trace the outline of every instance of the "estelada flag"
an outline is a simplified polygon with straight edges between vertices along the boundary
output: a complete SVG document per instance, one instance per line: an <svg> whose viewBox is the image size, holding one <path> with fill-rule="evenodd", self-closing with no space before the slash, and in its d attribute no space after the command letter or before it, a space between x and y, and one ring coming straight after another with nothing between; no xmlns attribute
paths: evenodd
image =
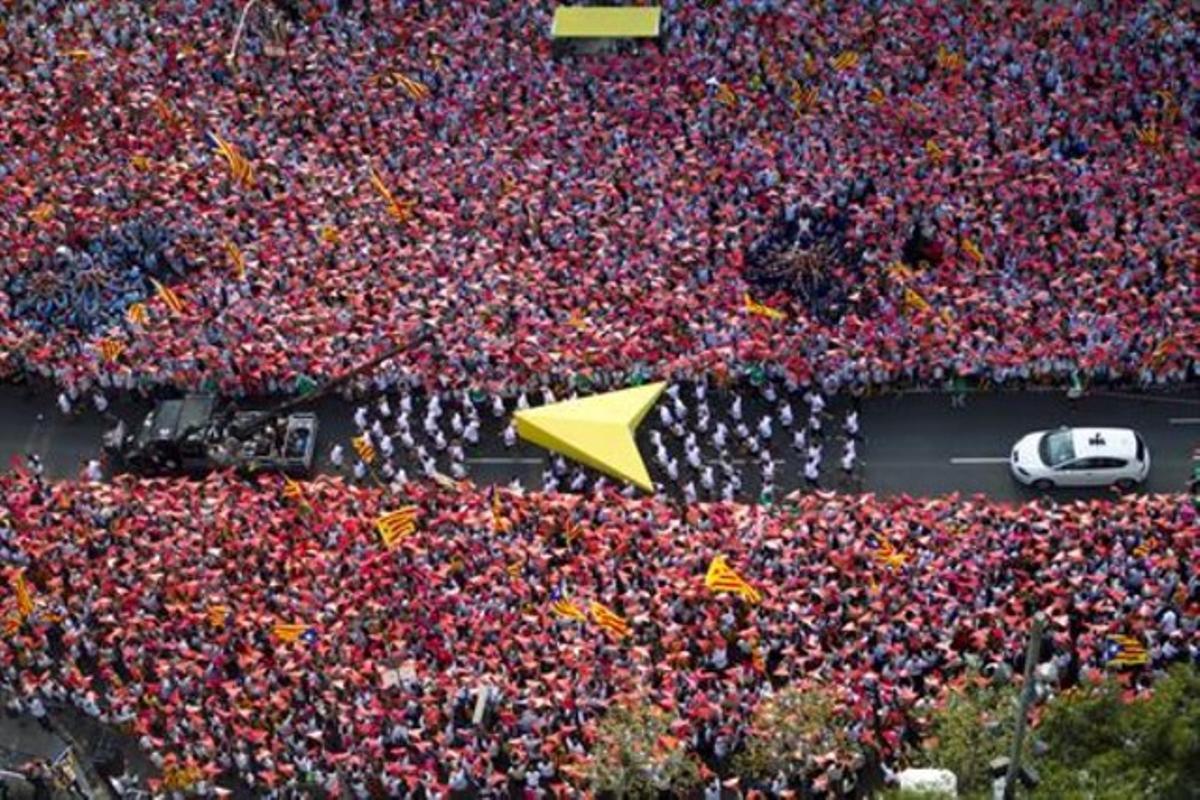
<svg viewBox="0 0 1200 800"><path fill-rule="evenodd" d="M511 521L506 518L503 513L503 508L499 492L495 486L490 488L491 500L491 508L493 533L506 533L511 529L512 525Z"/></svg>
<svg viewBox="0 0 1200 800"><path fill-rule="evenodd" d="M372 444L363 436L353 437L351 442L354 449L361 459L368 464L373 463L376 457L376 453Z"/></svg>
<svg viewBox="0 0 1200 800"><path fill-rule="evenodd" d="M124 350L126 346L119 340L111 338L106 338L99 341L98 348L104 360L109 363L114 363Z"/></svg>
<svg viewBox="0 0 1200 800"><path fill-rule="evenodd" d="M705 586L714 592L729 592L737 594L751 604L756 604L762 601L761 593L746 581L728 565L722 555L715 555L712 560L705 576Z"/></svg>
<svg viewBox="0 0 1200 800"><path fill-rule="evenodd" d="M903 566L907 560L907 556L897 550L888 538L882 538L879 546L875 555L876 560L890 567L895 568Z"/></svg>
<svg viewBox="0 0 1200 800"><path fill-rule="evenodd" d="M550 609L557 615L561 617L581 622L587 622L587 617L581 608L570 600L564 598L553 602Z"/></svg>
<svg viewBox="0 0 1200 800"><path fill-rule="evenodd" d="M239 247L234 243L227 240L225 243L225 248L239 280L245 280L246 270L245 259Z"/></svg>
<svg viewBox="0 0 1200 800"><path fill-rule="evenodd" d="M173 312L178 314L182 313L184 309L184 305L176 293L169 287L161 283L153 278L149 278L150 281L154 287L158 296L168 307Z"/></svg>
<svg viewBox="0 0 1200 800"><path fill-rule="evenodd" d="M1112 635L1108 637L1106 665L1112 667L1147 665L1150 661L1149 654L1142 641L1134 637L1123 635Z"/></svg>
<svg viewBox="0 0 1200 800"><path fill-rule="evenodd" d="M130 324L141 325L145 325L148 320L148 313L145 304L138 302L129 306L126 313L126 319Z"/></svg>
<svg viewBox="0 0 1200 800"><path fill-rule="evenodd" d="M279 639L284 642L289 643L302 639L308 642L315 640L316 634L315 628L309 625L300 623L275 623L272 629L272 633Z"/></svg>
<svg viewBox="0 0 1200 800"><path fill-rule="evenodd" d="M412 100L419 101L430 98L431 93L427 85L420 81L409 77L401 73L395 73L393 76L396 82Z"/></svg>
<svg viewBox="0 0 1200 800"><path fill-rule="evenodd" d="M629 625L625 619L597 601L591 601L589 608L593 621L600 627L619 637L624 637L630 632Z"/></svg>
<svg viewBox="0 0 1200 800"><path fill-rule="evenodd" d="M22 620L28 617L34 611L34 605L31 594L25 579L23 571L18 571L13 578L13 586L18 614Z"/></svg>
<svg viewBox="0 0 1200 800"><path fill-rule="evenodd" d="M832 65L836 71L844 71L852 68L859 63L860 57L855 51L843 51L832 60Z"/></svg>
<svg viewBox="0 0 1200 800"><path fill-rule="evenodd" d="M377 519L376 526L385 549L392 549L402 539L412 534L416 529L415 521L417 510L417 506L407 506L400 509L383 514Z"/></svg>
<svg viewBox="0 0 1200 800"><path fill-rule="evenodd" d="M215 604L208 607L207 612L207 619L209 624L215 628L219 629L224 627L231 613L228 606Z"/></svg>
<svg viewBox="0 0 1200 800"><path fill-rule="evenodd" d="M774 320L785 320L787 315L783 312L765 305L754 300L749 293L744 293L744 301L746 309L749 313Z"/></svg>
<svg viewBox="0 0 1200 800"><path fill-rule="evenodd" d="M283 496L288 499L295 501L302 505L307 505L306 497L302 485L288 476L284 476L284 481Z"/></svg>

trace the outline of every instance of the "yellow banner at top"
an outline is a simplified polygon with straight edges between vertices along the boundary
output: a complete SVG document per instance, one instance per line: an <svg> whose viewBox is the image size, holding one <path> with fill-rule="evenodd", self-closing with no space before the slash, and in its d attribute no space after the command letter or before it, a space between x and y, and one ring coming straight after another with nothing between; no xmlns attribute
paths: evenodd
<svg viewBox="0 0 1200 800"><path fill-rule="evenodd" d="M640 7L600 6L560 6L555 9L551 38L654 38L660 36L661 8L656 6Z"/></svg>

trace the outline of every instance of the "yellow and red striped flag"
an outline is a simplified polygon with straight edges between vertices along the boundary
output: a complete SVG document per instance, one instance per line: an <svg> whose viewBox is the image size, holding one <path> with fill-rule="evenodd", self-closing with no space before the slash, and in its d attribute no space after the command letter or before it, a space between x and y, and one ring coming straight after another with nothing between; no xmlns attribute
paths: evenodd
<svg viewBox="0 0 1200 800"><path fill-rule="evenodd" d="M490 491L491 497L491 505L492 525L493 533L506 533L512 528L512 522L505 517L503 513L503 507L499 491L493 486Z"/></svg>
<svg viewBox="0 0 1200 800"><path fill-rule="evenodd" d="M819 93L816 87L812 86L806 87L793 79L790 100L794 110L798 113L805 113L813 109L816 105L819 98Z"/></svg>
<svg viewBox="0 0 1200 800"><path fill-rule="evenodd" d="M148 320L148 313L144 303L138 302L129 306L126 313L126 319L130 324L141 325L145 325Z"/></svg>
<svg viewBox="0 0 1200 800"><path fill-rule="evenodd" d="M930 160L935 166L940 165L944 162L945 158L944 150L931 138L926 141L924 145L924 149Z"/></svg>
<svg viewBox="0 0 1200 800"><path fill-rule="evenodd" d="M17 610L19 617L23 620L29 616L34 611L34 604L23 571L17 571L13 579L13 586Z"/></svg>
<svg viewBox="0 0 1200 800"><path fill-rule="evenodd" d="M1156 125L1151 124L1137 129L1136 134L1139 142L1153 151L1160 152L1164 149L1164 141L1161 133Z"/></svg>
<svg viewBox="0 0 1200 800"><path fill-rule="evenodd" d="M859 54L854 51L843 51L833 58L831 63L834 69L839 72L851 69L858 65L860 58Z"/></svg>
<svg viewBox="0 0 1200 800"><path fill-rule="evenodd" d="M964 237L962 241L962 249L964 253L978 264L983 264L985 260L984 254L978 246L970 239Z"/></svg>
<svg viewBox="0 0 1200 800"><path fill-rule="evenodd" d="M272 628L272 632L277 638L283 642L288 643L294 642L303 638L307 640L315 638L316 631L313 626L301 623L275 623Z"/></svg>
<svg viewBox="0 0 1200 800"><path fill-rule="evenodd" d="M728 83L720 83L714 96L715 102L731 107L738 105L738 97L736 93Z"/></svg>
<svg viewBox="0 0 1200 800"><path fill-rule="evenodd" d="M886 100L886 95L880 87L874 87L868 91L866 98L869 103L875 106L881 106Z"/></svg>
<svg viewBox="0 0 1200 800"><path fill-rule="evenodd" d="M161 283L153 278L149 278L155 289L157 294L172 312L179 314L183 313L184 309L184 304L175 292L169 287Z"/></svg>
<svg viewBox="0 0 1200 800"><path fill-rule="evenodd" d="M220 629L224 627L230 615L230 611L229 607L224 605L215 604L209 606L206 612L207 621L212 627Z"/></svg>
<svg viewBox="0 0 1200 800"><path fill-rule="evenodd" d="M619 637L623 637L629 634L630 630L628 623L625 619L597 601L592 601L588 606L594 623L603 629Z"/></svg>
<svg viewBox="0 0 1200 800"><path fill-rule="evenodd" d="M716 555L712 559L704 580L705 586L714 592L730 592L738 595L751 604L756 604L762 601L761 593L745 580L726 563L723 555Z"/></svg>
<svg viewBox="0 0 1200 800"><path fill-rule="evenodd" d="M232 179L246 188L253 188L255 179L252 165L240 152L234 145L215 132L209 132L209 136L219 154L226 160Z"/></svg>
<svg viewBox="0 0 1200 800"><path fill-rule="evenodd" d="M389 214L402 223L411 219L413 210L416 205L416 199L408 199L401 201L396 200L394 196L373 166L370 170L370 182L380 196L385 201Z"/></svg>
<svg viewBox="0 0 1200 800"><path fill-rule="evenodd" d="M570 600L564 598L553 602L551 605L552 612L561 617L574 620L580 622L587 622L587 617L582 609L576 604Z"/></svg>
<svg viewBox="0 0 1200 800"><path fill-rule="evenodd" d="M394 73L393 76L396 82L413 101L422 101L427 99L431 96L431 92L426 84L416 79L411 78L401 73Z"/></svg>
<svg viewBox="0 0 1200 800"><path fill-rule="evenodd" d="M1145 665L1150 662L1149 653L1141 639L1124 635L1109 635L1108 640L1108 658L1105 666L1134 666Z"/></svg>
<svg viewBox="0 0 1200 800"><path fill-rule="evenodd" d="M225 248L236 273L238 280L245 280L246 274L246 268L245 259L240 249L234 242L225 240Z"/></svg>
<svg viewBox="0 0 1200 800"><path fill-rule="evenodd" d="M54 204L48 202L44 202L40 204L28 214L29 218L40 225L46 224L54 214L55 210Z"/></svg>
<svg viewBox="0 0 1200 800"><path fill-rule="evenodd" d="M753 300L749 293L744 293L744 298L745 308L749 313L767 318L773 320L785 320L787 317L785 313Z"/></svg>
<svg viewBox="0 0 1200 800"><path fill-rule="evenodd" d="M125 349L125 344L119 340L112 338L106 338L99 341L98 348L103 358L108 363L114 363Z"/></svg>
<svg viewBox="0 0 1200 800"><path fill-rule="evenodd" d="M410 505L381 515L375 523L382 543L386 549L393 549L399 541L415 532L417 507Z"/></svg>
<svg viewBox="0 0 1200 800"><path fill-rule="evenodd" d="M961 55L953 51L948 50L944 45L939 45L935 60L939 67L951 71L955 71L962 68L964 61Z"/></svg>
<svg viewBox="0 0 1200 800"><path fill-rule="evenodd" d="M376 452L373 446L365 436L358 436L351 439L351 443L353 448L360 458L363 461L369 465L375 461L376 456Z"/></svg>
<svg viewBox="0 0 1200 800"><path fill-rule="evenodd" d="M284 475L284 485L282 493L285 498L296 502L302 505L307 505L307 499L302 485L291 477Z"/></svg>
<svg viewBox="0 0 1200 800"><path fill-rule="evenodd" d="M130 158L130 165L134 170L142 172L148 172L151 168L152 165L150 159L144 155L135 155Z"/></svg>
<svg viewBox="0 0 1200 800"><path fill-rule="evenodd" d="M913 311L924 311L929 309L930 305L920 293L910 287L904 287L902 303L902 312L907 315Z"/></svg>
<svg viewBox="0 0 1200 800"><path fill-rule="evenodd" d="M886 538L882 538L875 554L875 559L881 563L889 567L894 568L902 567L907 561L907 556L897 550L890 540Z"/></svg>

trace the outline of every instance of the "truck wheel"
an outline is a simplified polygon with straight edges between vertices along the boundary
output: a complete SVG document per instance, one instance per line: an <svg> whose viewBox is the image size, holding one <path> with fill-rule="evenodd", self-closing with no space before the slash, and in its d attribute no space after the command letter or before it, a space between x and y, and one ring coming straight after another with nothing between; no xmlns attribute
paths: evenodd
<svg viewBox="0 0 1200 800"><path fill-rule="evenodd" d="M1056 487L1055 486L1054 482L1048 479L1039 479L1032 484L1033 488L1039 491L1044 492L1051 490Z"/></svg>

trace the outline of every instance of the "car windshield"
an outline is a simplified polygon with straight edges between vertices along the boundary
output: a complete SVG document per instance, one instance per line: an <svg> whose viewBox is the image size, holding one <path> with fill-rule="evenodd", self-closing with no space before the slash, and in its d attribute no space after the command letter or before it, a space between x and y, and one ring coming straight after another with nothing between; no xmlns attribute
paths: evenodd
<svg viewBox="0 0 1200 800"><path fill-rule="evenodd" d="M1043 436L1039 445L1039 455L1043 463L1052 467L1056 467L1074 459L1075 455L1070 431L1052 431Z"/></svg>

